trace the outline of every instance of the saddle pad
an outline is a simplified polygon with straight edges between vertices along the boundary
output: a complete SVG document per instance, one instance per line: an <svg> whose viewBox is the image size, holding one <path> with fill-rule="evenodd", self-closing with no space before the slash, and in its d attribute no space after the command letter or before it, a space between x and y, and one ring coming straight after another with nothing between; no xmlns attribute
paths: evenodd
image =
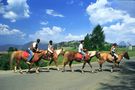
<svg viewBox="0 0 135 90"><path fill-rule="evenodd" d="M82 59L83 55L79 53L78 52L75 56L75 58L80 59Z"/></svg>
<svg viewBox="0 0 135 90"><path fill-rule="evenodd" d="M28 57L29 55L29 53L25 51L24 50L23 55L24 57Z"/></svg>

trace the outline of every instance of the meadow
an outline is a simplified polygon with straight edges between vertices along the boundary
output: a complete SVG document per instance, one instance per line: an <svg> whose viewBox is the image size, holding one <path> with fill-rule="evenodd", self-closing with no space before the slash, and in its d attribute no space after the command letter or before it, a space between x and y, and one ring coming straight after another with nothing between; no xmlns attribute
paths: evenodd
<svg viewBox="0 0 135 90"><path fill-rule="evenodd" d="M9 70L10 68L9 63L10 57L12 52L9 52L9 53L1 55L0 58L0 70ZM117 50L117 52L118 54L124 51L128 51L130 57L135 57L135 47L133 47L133 50L128 50L128 48L120 48L120 46ZM40 66L43 67L47 66L48 62L48 61L42 59L40 63ZM58 59L58 64L61 65L62 65L63 56L61 54ZM75 51L78 49L71 47L64 47L64 50L68 50ZM21 67L24 69L28 68L29 67L25 64L26 63L22 61L21 63ZM92 58L91 62L96 62L97 60L97 58L95 57L93 58ZM78 64L78 62L73 62L74 64ZM108 51L100 51L103 52L110 52ZM54 63L51 64L54 65Z"/></svg>

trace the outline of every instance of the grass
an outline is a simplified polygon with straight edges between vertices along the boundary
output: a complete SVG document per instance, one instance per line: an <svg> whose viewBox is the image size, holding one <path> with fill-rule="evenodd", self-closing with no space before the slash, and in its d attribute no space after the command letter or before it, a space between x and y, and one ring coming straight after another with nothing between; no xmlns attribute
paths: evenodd
<svg viewBox="0 0 135 90"><path fill-rule="evenodd" d="M9 62L11 53L7 53L9 54L5 54L1 56L0 57L0 70L8 70L9 68ZM120 52L128 51L130 57L135 57L135 47L133 47L133 50L127 50L127 48L119 48L117 49L117 53L122 53ZM41 60L40 66L41 65L43 67L48 65L49 62L46 60ZM68 47L64 47L64 50L68 51L67 50L73 51L77 51L77 49L76 48ZM61 65L62 65L63 56L60 55L58 59L58 64ZM23 62L21 62L22 69L23 68L28 68L28 66ZM91 62L93 62L97 61L97 58L95 57L93 58L92 58ZM74 64L78 64L80 62L73 62ZM101 52L105 52L109 53L109 51L103 51ZM55 65L53 61L52 65Z"/></svg>

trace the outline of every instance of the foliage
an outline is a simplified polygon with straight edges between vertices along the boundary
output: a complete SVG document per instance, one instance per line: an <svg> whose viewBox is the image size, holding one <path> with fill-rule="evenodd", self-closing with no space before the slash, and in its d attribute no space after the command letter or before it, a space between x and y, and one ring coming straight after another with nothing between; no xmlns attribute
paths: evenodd
<svg viewBox="0 0 135 90"><path fill-rule="evenodd" d="M104 50L105 48L104 47L105 41L105 37L103 29L100 25L97 25L92 32L92 34L88 34L85 36L84 43L84 47L89 50Z"/></svg>
<svg viewBox="0 0 135 90"><path fill-rule="evenodd" d="M8 50L8 52L17 51L17 48L13 47L9 47Z"/></svg>
<svg viewBox="0 0 135 90"><path fill-rule="evenodd" d="M0 56L0 70L9 70L10 69L9 60L9 56L11 55L7 54L3 54L5 55Z"/></svg>
<svg viewBox="0 0 135 90"><path fill-rule="evenodd" d="M85 49L90 50L91 49L90 40L90 36L91 35L87 34L84 39L84 47Z"/></svg>

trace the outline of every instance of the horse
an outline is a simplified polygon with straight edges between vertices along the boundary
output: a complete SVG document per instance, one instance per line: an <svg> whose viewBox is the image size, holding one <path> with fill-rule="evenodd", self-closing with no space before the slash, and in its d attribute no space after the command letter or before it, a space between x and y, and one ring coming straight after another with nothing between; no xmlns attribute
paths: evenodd
<svg viewBox="0 0 135 90"><path fill-rule="evenodd" d="M41 58L48 61L49 61L49 63L48 65L49 67L54 60L54 62L58 71L60 70L58 66L58 58L60 54L64 55L62 54L64 53L63 48L61 48L57 50L54 50L54 52L52 56L50 57L48 57L47 52L49 51L45 50L45 52L46 54ZM50 69L48 66L48 71Z"/></svg>
<svg viewBox="0 0 135 90"><path fill-rule="evenodd" d="M114 65L112 67L111 72L113 72L113 69L118 65L119 68L119 65L123 58L125 58L129 60L130 58L128 54L128 52L123 52L119 54L118 53L118 57L115 63L114 58L110 53L100 53L96 54L96 56L99 60L99 67L100 65L99 70L102 71L102 64L106 61L110 63L114 63Z"/></svg>
<svg viewBox="0 0 135 90"><path fill-rule="evenodd" d="M97 51L87 51L84 59L82 60L83 55L76 51L67 51L64 53L63 62L63 73L65 71L65 67L69 62L69 65L70 69L73 73L74 71L71 66L73 61L79 62L83 61L83 65L81 70L82 74L84 72L84 68L87 62L88 64L92 70L92 66L90 62L93 57L96 56ZM93 73L93 70L92 71Z"/></svg>
<svg viewBox="0 0 135 90"><path fill-rule="evenodd" d="M13 60L15 60L14 72L17 72L17 66L19 68L19 72L22 73L22 68L21 70L20 62L21 60L26 62L29 55L30 54L26 51L18 50L19 51L15 51L11 54L10 63L10 69L12 69ZM29 66L28 72L29 71L30 71L31 68L34 63L36 64L36 73L39 73L39 61L41 60L42 56L44 56L46 54L45 51L41 50L38 52L34 53L34 55L31 61L31 64L27 66Z"/></svg>

